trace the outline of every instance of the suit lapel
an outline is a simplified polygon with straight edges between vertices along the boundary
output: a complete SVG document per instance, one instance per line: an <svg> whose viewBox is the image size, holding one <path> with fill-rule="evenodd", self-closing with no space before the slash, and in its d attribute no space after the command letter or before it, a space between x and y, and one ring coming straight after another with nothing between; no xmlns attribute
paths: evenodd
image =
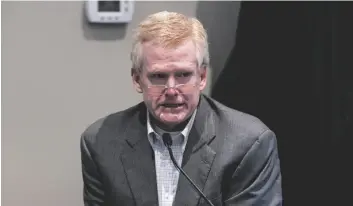
<svg viewBox="0 0 353 206"><path fill-rule="evenodd" d="M188 142L184 154L182 167L185 172L190 178L202 191L204 187L210 171L211 167L216 154L208 145L215 137L215 127L214 129L215 121L211 108L206 101L202 95L196 116L195 121L188 138ZM199 201L201 196L186 178L180 173L179 178L178 186L174 203L174 206L182 205L195 206L197 205Z"/></svg>
<svg viewBox="0 0 353 206"><path fill-rule="evenodd" d="M137 205L139 206L142 205L158 205L158 197L156 181L155 166L153 158L153 151L151 147L147 137L146 118L146 110L144 105L142 105L139 114L134 117L129 127L126 131L126 140L128 145L122 154L121 159L127 178L129 184Z"/></svg>

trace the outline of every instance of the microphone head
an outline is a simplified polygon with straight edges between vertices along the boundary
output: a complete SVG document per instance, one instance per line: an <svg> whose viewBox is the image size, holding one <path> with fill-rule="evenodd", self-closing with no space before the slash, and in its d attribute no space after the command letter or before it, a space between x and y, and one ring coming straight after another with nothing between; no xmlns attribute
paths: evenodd
<svg viewBox="0 0 353 206"><path fill-rule="evenodd" d="M165 146L168 147L170 147L172 144L172 139L170 134L168 133L164 133L162 136L163 141Z"/></svg>

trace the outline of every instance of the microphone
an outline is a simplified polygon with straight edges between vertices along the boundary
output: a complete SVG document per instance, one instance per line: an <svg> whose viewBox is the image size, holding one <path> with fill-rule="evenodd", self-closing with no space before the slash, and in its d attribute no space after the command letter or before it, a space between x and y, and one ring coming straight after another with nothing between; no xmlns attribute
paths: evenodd
<svg viewBox="0 0 353 206"><path fill-rule="evenodd" d="M206 201L210 206L214 206L212 202L208 199L198 187L189 177L184 171L177 163L172 152L171 146L172 144L172 139L169 133L164 133L162 136L162 137L164 144L167 148L171 159L174 165L186 178L194 187Z"/></svg>

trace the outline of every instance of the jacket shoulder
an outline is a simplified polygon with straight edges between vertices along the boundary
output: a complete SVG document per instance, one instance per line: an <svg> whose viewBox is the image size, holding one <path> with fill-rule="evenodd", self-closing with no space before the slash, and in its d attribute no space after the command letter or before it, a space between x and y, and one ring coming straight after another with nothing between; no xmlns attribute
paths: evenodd
<svg viewBox="0 0 353 206"><path fill-rule="evenodd" d="M255 143L261 141L271 142L272 144L276 141L276 137L274 133L270 130L268 126L257 117L253 115L228 107L217 101L212 99L209 99L212 109L216 115L218 122L216 126L217 134L220 138L216 138L219 140L213 144L216 150L220 151L222 158L230 159L228 158L242 159L246 153L250 150ZM261 138L263 137L267 139Z"/></svg>
<svg viewBox="0 0 353 206"><path fill-rule="evenodd" d="M257 137L266 131L271 129L261 120L257 117L253 115L231 108L223 104L212 98L208 97L208 101L212 104L211 107L213 107L217 114L219 121L219 125L224 131L224 129L230 133L235 134L238 136L244 136L242 135L248 136Z"/></svg>
<svg viewBox="0 0 353 206"><path fill-rule="evenodd" d="M129 123L128 119L135 115L136 114L141 111L141 107L144 107L143 102L128 108L108 115L100 118L95 121L86 127L82 134L81 135L81 141L84 141L90 144L94 144L97 140L99 134L101 130L123 130Z"/></svg>

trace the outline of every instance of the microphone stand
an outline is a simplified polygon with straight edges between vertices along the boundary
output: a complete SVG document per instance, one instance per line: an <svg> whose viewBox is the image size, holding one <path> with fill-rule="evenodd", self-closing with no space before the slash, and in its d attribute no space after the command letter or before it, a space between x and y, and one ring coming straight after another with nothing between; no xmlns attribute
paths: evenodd
<svg viewBox="0 0 353 206"><path fill-rule="evenodd" d="M193 182L183 170L179 166L176 161L172 152L171 146L172 144L172 140L169 133L164 133L162 137L163 139L163 141L168 150L170 157L174 165L187 179L201 195L206 201L210 206L214 206L212 202L206 197L196 184L193 183Z"/></svg>

